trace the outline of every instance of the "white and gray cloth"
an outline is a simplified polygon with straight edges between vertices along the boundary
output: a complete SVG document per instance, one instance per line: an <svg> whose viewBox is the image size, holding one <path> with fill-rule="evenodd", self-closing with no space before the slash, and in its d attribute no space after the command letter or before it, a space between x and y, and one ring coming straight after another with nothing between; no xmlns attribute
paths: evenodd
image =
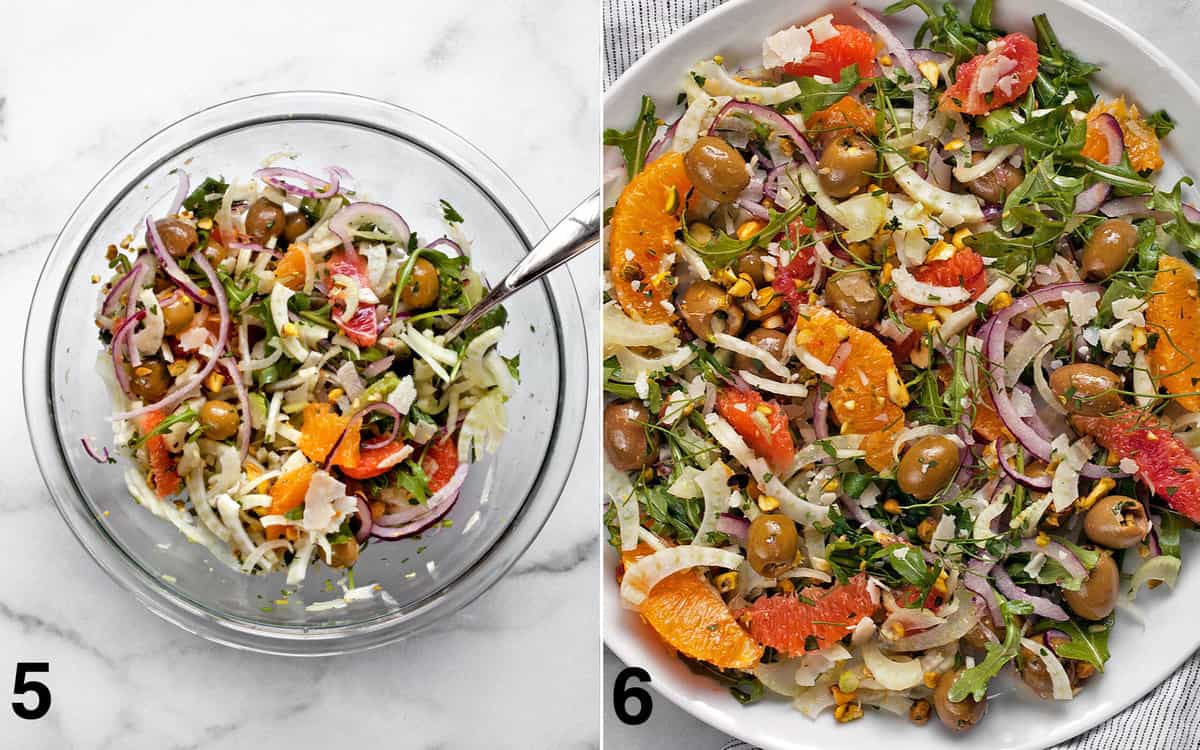
<svg viewBox="0 0 1200 750"><path fill-rule="evenodd" d="M1200 750L1200 653L1190 658L1183 667L1135 705L1101 725L1059 746L1054 750ZM649 50L692 19L722 4L724 0L603 0L605 86L611 85L619 75ZM752 746L732 739L720 750L752 750Z"/></svg>

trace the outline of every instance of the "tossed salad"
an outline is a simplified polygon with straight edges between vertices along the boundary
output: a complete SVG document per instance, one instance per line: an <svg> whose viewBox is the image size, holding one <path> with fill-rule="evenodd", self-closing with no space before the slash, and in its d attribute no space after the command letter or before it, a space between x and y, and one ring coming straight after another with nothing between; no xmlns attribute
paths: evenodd
<svg viewBox="0 0 1200 750"><path fill-rule="evenodd" d="M620 597L691 667L727 685L744 704L777 692L810 717L832 708L837 722L855 721L869 705L925 723L934 712L951 730L968 730L984 717L990 681L1009 668L1042 699L1070 700L1105 668L1117 608L1137 619L1136 597L1145 586L1173 585L1181 567L1181 531L1200 521L1200 303L1194 266L1200 252L1200 214L1180 197L1188 179L1162 186L1160 141L1174 126L1164 111L1145 116L1126 96L1102 97L1089 83L1096 67L1071 54L1042 15L1032 19L1033 37L994 27L991 0L977 0L967 15L920 0L901 0L886 11L925 14L913 44L901 42L881 18L857 6L770 34L754 61L701 60L680 76L679 115L667 125L648 96L630 130L605 132L611 212L604 316L608 533L621 554Z"/></svg>
<svg viewBox="0 0 1200 750"><path fill-rule="evenodd" d="M450 343L441 334L480 300L486 290L470 262L460 214L442 201L449 237L423 242L393 208L357 199L345 170L332 166L326 179L272 165L239 184L208 176L194 191L182 170L177 195L166 216L143 223L144 247L129 237L107 249L113 277L102 285L96 320L103 346L98 369L111 386L115 446L133 459L125 478L134 499L245 574L287 570L288 584L300 584L314 558L340 569L354 566L367 539L393 540L413 536L445 520L474 459L496 450L506 431L505 403L517 385L518 361L497 352L507 314L499 307ZM86 437L83 444L95 459L112 461L106 448L100 456Z"/></svg>

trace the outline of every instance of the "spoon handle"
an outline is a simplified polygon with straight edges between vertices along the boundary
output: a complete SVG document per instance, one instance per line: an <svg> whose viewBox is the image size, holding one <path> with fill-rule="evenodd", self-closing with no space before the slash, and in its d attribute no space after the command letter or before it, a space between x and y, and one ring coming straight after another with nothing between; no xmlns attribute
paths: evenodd
<svg viewBox="0 0 1200 750"><path fill-rule="evenodd" d="M583 201L547 233L521 261L516 264L502 280L493 287L489 293L446 333L445 338L447 342L455 338L489 311L515 292L588 249L598 242L602 216L600 192L596 191Z"/></svg>

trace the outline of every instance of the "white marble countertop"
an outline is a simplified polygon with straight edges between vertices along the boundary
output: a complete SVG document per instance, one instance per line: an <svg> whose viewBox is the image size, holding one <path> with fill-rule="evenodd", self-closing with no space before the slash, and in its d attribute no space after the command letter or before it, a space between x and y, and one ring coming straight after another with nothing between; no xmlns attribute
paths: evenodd
<svg viewBox="0 0 1200 750"><path fill-rule="evenodd" d="M605 746L630 750L656 750L663 747L684 747L696 750L719 750L732 741L728 736L704 724L655 693L653 713L647 723L634 727L626 726L617 719L612 706L611 685L624 664L611 652L606 649L604 663L605 704L604 731ZM1151 2L1134 3L1129 0L1087 0L1093 5L1111 14L1156 44L1185 71L1200 81L1200 48L1194 39L1200 16L1200 0L1155 0ZM1058 30L1064 41L1069 46L1069 30ZM1169 112L1169 103L1164 103Z"/></svg>
<svg viewBox="0 0 1200 750"><path fill-rule="evenodd" d="M23 312L48 249L74 205L106 170L136 144L170 122L213 103L262 91L302 88L340 90L396 102L442 122L491 155L523 188L549 222L562 215L597 184L599 174L599 15L592 0L475 3L461 0L360 4L213 2L186 5L126 0L91 3L45 0L7 8L0 43L0 294L16 312L0 352L0 445L0 548L11 563L0 596L0 682L9 686L16 660L50 661L53 709L38 722L16 719L4 699L0 714L0 746L15 748L245 748L267 738L277 747L462 747L579 748L599 746L600 664L596 585L598 454L596 439L586 436L573 478L547 527L513 572L483 598L436 629L396 645L353 656L302 660L248 654L208 643L150 615L107 578L70 535L36 472L19 395ZM573 264L591 329L598 325L599 290L594 254Z"/></svg>

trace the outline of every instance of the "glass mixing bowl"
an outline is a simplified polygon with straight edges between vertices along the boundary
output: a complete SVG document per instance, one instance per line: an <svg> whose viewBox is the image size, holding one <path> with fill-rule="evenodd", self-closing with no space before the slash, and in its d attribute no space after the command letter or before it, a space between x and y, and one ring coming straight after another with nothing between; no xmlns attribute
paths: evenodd
<svg viewBox="0 0 1200 750"><path fill-rule="evenodd" d="M366 649L394 641L455 612L481 595L504 574L532 542L556 504L578 449L588 398L588 353L580 303L567 269L559 269L506 302L510 317L501 351L522 354L521 387L508 404L510 431L498 453L474 464L447 526L408 540L370 543L355 569L355 585L379 584L383 593L336 609L309 611L306 606L337 597L339 572L315 565L303 586L280 601L283 576L252 577L233 571L132 500L123 482L126 458L113 465L96 463L84 452L80 437L91 434L98 445L111 444L109 399L95 364L99 346L93 315L98 293L92 275L108 278L105 249L135 231L145 216L164 213L177 183L170 171L184 167L196 180L208 174L245 180L267 155L282 151L299 155L286 165L318 173L324 165L340 164L353 174L361 196L396 208L422 237L436 236L444 229L438 199L446 199L466 218L465 229L474 240L473 263L487 278L498 280L545 233L545 224L524 194L500 168L462 138L420 115L379 101L329 92L287 92L260 95L220 104L171 125L141 144L107 173L78 206L59 235L40 277L29 315L24 350L24 395L29 429L40 470L62 516L81 543L110 576L156 614L203 637L229 645L279 654L318 655Z"/></svg>

